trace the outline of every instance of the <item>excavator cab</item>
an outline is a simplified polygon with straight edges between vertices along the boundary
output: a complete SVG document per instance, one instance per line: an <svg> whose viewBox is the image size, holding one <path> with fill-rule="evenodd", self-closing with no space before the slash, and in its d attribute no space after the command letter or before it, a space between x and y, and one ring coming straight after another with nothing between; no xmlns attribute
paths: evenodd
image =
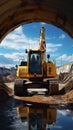
<svg viewBox="0 0 73 130"><path fill-rule="evenodd" d="M29 57L28 64L28 71L29 69L28 73L31 74L37 75L38 73L38 75L41 74L42 74L42 66L41 53L40 51L32 51L32 49L29 53L28 59Z"/></svg>

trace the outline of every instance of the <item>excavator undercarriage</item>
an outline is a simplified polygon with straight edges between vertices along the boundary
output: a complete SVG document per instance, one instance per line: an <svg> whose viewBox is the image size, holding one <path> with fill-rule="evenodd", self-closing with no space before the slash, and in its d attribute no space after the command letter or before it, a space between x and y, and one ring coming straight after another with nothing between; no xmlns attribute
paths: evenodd
<svg viewBox="0 0 73 130"><path fill-rule="evenodd" d="M25 79L27 80L22 79L18 79L15 81L15 85L14 89L15 95L20 96L28 96L36 93L37 95L39 90L40 91L41 89L41 93L42 93L44 89L44 94L47 95L54 95L52 94L56 95L55 94L57 95L59 91L58 80L56 79L49 80L45 81L39 80L41 81L33 81L29 80Z"/></svg>

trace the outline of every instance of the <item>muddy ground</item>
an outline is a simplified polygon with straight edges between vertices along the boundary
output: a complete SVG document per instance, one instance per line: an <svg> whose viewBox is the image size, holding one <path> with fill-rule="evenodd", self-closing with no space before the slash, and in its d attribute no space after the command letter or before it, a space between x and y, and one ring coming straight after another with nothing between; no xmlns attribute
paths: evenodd
<svg viewBox="0 0 73 130"><path fill-rule="evenodd" d="M0 77L0 101L2 101L6 100L10 97L11 97L15 98L19 100L24 100L26 102L31 102L35 103L48 104L52 105L53 104L63 106L64 105L68 105L69 107L73 107L73 89L72 89L68 92L64 93L60 93L57 95L50 95L52 96L48 95L49 96L45 95L33 95L29 97L30 96L25 97L27 96L23 97L19 98L19 97L14 96L14 91L13 93L14 87L14 81L16 77L9 75L5 77ZM59 84L59 90L62 90L64 86L64 84Z"/></svg>

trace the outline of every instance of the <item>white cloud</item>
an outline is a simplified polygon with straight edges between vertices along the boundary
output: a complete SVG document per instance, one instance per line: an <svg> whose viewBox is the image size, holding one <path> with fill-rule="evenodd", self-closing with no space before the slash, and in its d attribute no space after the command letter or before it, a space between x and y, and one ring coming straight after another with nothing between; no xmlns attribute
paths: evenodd
<svg viewBox="0 0 73 130"><path fill-rule="evenodd" d="M23 49L30 48L28 47L35 49L39 48L38 47L38 43L37 45L38 41L39 40L33 40L27 37L25 37L27 36L23 34L22 28L20 25L20 27L14 30L14 31L7 35L7 37L2 41L1 46L2 47L6 48L10 49L8 48L18 50Z"/></svg>
<svg viewBox="0 0 73 130"><path fill-rule="evenodd" d="M71 60L71 56L66 55L68 54L64 54L60 56L56 59L58 60L62 60L61 59L65 61L70 61Z"/></svg>
<svg viewBox="0 0 73 130"><path fill-rule="evenodd" d="M1 60L0 66L14 66L19 64L22 59L26 60L26 56L27 58L26 53L22 52L24 53L14 52L16 53L12 52L14 53L9 54L11 53L5 53L7 54L1 53L0 54L0 62Z"/></svg>
<svg viewBox="0 0 73 130"><path fill-rule="evenodd" d="M64 40L66 36L65 35L65 34L63 34L59 36L59 39L63 40L63 38Z"/></svg>
<svg viewBox="0 0 73 130"><path fill-rule="evenodd" d="M73 55L62 54L64 55L61 55L56 58L56 62L58 66L61 65L68 63L72 61L73 61L72 56Z"/></svg>
<svg viewBox="0 0 73 130"><path fill-rule="evenodd" d="M55 52L59 49L58 48L62 46L62 44L60 44L48 43L46 46L46 51L49 52Z"/></svg>
<svg viewBox="0 0 73 130"><path fill-rule="evenodd" d="M9 57L9 58L5 56L7 55L1 54L0 54L0 66L14 66L15 62L14 59L13 59Z"/></svg>
<svg viewBox="0 0 73 130"><path fill-rule="evenodd" d="M45 25L47 23L41 22L41 25Z"/></svg>

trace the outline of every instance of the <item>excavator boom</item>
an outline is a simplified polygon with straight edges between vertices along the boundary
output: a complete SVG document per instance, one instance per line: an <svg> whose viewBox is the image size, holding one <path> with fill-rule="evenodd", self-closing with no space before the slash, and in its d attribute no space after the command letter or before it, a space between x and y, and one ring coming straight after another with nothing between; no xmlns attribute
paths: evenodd
<svg viewBox="0 0 73 130"><path fill-rule="evenodd" d="M40 31L40 38L39 45L39 49L42 53L42 61L46 60L45 59L46 46L45 37L45 30L43 26Z"/></svg>

